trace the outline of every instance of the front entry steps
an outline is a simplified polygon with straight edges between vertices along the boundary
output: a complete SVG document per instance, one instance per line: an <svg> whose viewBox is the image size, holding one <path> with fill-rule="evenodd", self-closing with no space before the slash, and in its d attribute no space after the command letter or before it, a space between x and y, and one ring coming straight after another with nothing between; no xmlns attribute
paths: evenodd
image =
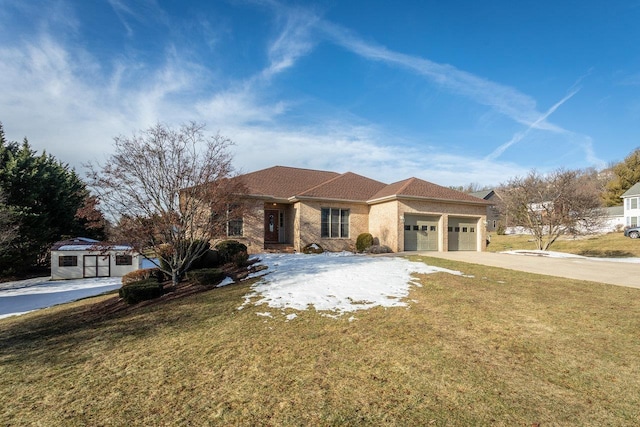
<svg viewBox="0 0 640 427"><path fill-rule="evenodd" d="M296 252L294 248L294 247L287 243L266 243L265 242L264 247L265 252L270 253L294 253Z"/></svg>

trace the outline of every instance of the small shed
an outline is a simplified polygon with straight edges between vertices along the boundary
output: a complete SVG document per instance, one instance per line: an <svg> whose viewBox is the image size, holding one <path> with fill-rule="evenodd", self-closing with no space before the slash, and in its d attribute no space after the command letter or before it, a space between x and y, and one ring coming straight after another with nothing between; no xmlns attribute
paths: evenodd
<svg viewBox="0 0 640 427"><path fill-rule="evenodd" d="M104 277L120 277L132 271L140 269L142 258L138 253L134 252L132 247L127 245L113 245L87 238L80 237L57 242L51 247L51 274L52 280L91 278Z"/></svg>

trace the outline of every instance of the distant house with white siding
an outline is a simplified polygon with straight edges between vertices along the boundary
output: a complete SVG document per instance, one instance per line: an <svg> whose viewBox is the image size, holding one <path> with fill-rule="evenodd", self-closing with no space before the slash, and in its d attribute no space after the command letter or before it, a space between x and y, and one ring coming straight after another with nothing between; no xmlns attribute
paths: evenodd
<svg viewBox="0 0 640 427"><path fill-rule="evenodd" d="M640 183L636 183L628 190L622 194L621 198L623 199L624 213L624 222L625 226L630 227L634 227L640 225Z"/></svg>
<svg viewBox="0 0 640 427"><path fill-rule="evenodd" d="M132 251L132 247L125 245L112 245L88 238L80 237L58 242L51 247L51 276L53 280L105 277L120 277L130 272L140 268L142 257L137 253Z"/></svg>

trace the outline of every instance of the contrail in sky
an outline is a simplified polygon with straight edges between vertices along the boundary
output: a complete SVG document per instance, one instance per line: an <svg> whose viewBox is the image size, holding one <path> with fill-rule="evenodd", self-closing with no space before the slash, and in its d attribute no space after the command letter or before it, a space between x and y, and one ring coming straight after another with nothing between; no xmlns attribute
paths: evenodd
<svg viewBox="0 0 640 427"><path fill-rule="evenodd" d="M509 147L519 142L529 134L532 129L538 128L538 125L543 122L564 103L575 95L581 88L574 88L571 92L558 102L552 106L549 110L532 123L529 126L526 130L515 134L512 139L500 146L487 156L484 159L489 161L494 160L501 156Z"/></svg>

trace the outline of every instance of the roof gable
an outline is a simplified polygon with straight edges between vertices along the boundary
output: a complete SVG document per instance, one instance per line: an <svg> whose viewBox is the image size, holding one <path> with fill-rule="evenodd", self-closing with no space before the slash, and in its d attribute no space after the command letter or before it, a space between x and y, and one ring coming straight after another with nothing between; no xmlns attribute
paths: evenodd
<svg viewBox="0 0 640 427"><path fill-rule="evenodd" d="M475 197L476 197L487 200L491 198L495 194L494 190L484 190L480 191L467 193L469 194Z"/></svg>
<svg viewBox="0 0 640 427"><path fill-rule="evenodd" d="M386 184L351 172L347 172L308 190L298 195L300 197L309 197L327 199L333 199L365 202L371 198L376 193L386 186Z"/></svg>
<svg viewBox="0 0 640 427"><path fill-rule="evenodd" d="M471 195L413 177L408 179L391 184L387 186L373 196L371 201L393 197L413 197L429 199L446 200L485 204L488 202Z"/></svg>
<svg viewBox="0 0 640 427"><path fill-rule="evenodd" d="M624 193L620 196L623 198L627 197L640 196L640 182L635 184Z"/></svg>
<svg viewBox="0 0 640 427"><path fill-rule="evenodd" d="M249 195L271 196L271 197L287 199L296 195L302 193L327 181L338 176L338 173L333 172L278 166L273 167L242 175L238 177L246 187Z"/></svg>

